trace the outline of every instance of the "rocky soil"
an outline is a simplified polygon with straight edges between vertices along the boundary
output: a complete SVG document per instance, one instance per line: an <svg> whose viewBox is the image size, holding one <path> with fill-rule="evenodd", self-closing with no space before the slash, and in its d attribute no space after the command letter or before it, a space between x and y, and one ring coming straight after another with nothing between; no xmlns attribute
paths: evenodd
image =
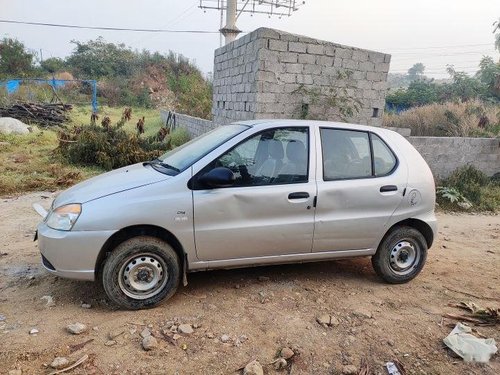
<svg viewBox="0 0 500 375"><path fill-rule="evenodd" d="M429 254L428 262L421 275L409 284L393 286L382 283L373 272L369 259L360 259L189 274L187 287L182 287L172 299L151 310L133 312L116 310L106 299L104 292L97 284L64 280L48 274L41 266L38 251L33 239L34 229L39 219L30 204L38 200L49 206L52 194L38 193L0 200L0 374L48 374L73 365L70 374L296 374L388 374L384 366L387 361L399 360L409 374L500 374L500 359L498 354L487 364L465 363L444 347L442 340L457 322L442 316L446 313L463 313L447 304L468 300L484 306L500 306L500 216L439 214L439 236ZM476 327L478 333L500 342L500 327Z"/></svg>

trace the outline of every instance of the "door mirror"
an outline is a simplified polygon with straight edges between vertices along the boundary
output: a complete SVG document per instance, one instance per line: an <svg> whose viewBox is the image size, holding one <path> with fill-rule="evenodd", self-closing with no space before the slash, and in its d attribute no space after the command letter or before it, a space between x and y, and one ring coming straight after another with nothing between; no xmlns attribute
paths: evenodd
<svg viewBox="0 0 500 375"><path fill-rule="evenodd" d="M203 175L198 179L199 183L205 186L212 188L230 187L234 184L235 180L235 176L233 172L229 169L224 167L218 167L211 170Z"/></svg>

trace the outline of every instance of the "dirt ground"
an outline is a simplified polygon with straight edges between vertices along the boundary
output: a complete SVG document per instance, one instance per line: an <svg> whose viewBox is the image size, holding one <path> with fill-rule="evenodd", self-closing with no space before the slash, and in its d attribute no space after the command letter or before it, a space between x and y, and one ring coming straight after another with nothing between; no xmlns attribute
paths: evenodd
<svg viewBox="0 0 500 375"><path fill-rule="evenodd" d="M117 310L107 303L104 293L97 284L64 280L50 275L41 268L37 247L33 240L34 229L39 218L30 205L40 200L48 207L52 194L37 193L19 197L0 200L0 330L0 374L19 368L23 374L47 374L53 371L48 365L58 356L67 357L72 362L88 354L88 359L69 373L76 374L232 374L254 358L265 364L272 363L281 347L290 347L296 352L282 374L338 374L351 364L359 368L361 360L367 361L372 374L386 374L384 362L398 359L409 374L500 374L500 354L493 357L489 364L469 364L452 355L441 343L455 322L441 316L445 313L462 313L448 303L470 301L486 306L499 306L500 299L500 216L438 214L440 230L423 272L409 284L393 286L382 283L373 272L369 259L361 259L190 274L188 287L182 287L171 300L151 310L134 312ZM188 323L195 326L194 333L169 340L161 333L174 323ZM158 340L158 348L147 352L142 349L140 332L147 327ZM325 328L315 321L320 314L330 314L338 319L339 325ZM66 324L80 322L88 326L88 332L73 336L65 330ZM476 327L479 332L500 342L500 331L497 327ZM277 373L271 364L263 367L267 375ZM53 296L54 306L48 306L43 296ZM109 335L119 334L110 345ZM91 304L91 309L82 308L82 303ZM35 327L39 333L30 334ZM74 346L87 342L82 348Z"/></svg>

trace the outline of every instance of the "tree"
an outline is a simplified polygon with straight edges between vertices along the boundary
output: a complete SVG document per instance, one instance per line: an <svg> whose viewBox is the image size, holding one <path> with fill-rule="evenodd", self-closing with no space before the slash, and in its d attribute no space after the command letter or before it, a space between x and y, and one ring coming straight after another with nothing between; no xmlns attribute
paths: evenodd
<svg viewBox="0 0 500 375"><path fill-rule="evenodd" d="M399 89L389 94L386 99L387 103L400 107L407 108L416 106L420 106L441 101L440 100L441 94L441 87L431 80L417 80L410 83L407 89Z"/></svg>
<svg viewBox="0 0 500 375"><path fill-rule="evenodd" d="M493 33L495 36L495 47L500 53L500 17L498 20L493 23Z"/></svg>
<svg viewBox="0 0 500 375"><path fill-rule="evenodd" d="M449 99L459 99L463 102L466 102L470 100L484 97L486 90L486 86L479 80L475 78L468 75L464 72L460 72L455 70L453 66L449 65L448 64L447 69L448 74L452 77L452 84L445 85L448 90Z"/></svg>
<svg viewBox="0 0 500 375"><path fill-rule="evenodd" d="M479 65L480 69L476 74L476 76L483 84L487 86L488 95L494 98L498 101L500 101L500 62L495 63L492 57L487 56L482 58Z"/></svg>
<svg viewBox="0 0 500 375"><path fill-rule="evenodd" d="M4 77L23 77L28 75L33 69L33 62L34 54L27 51L23 43L15 39L9 38L5 38L0 41L0 75Z"/></svg>
<svg viewBox="0 0 500 375"><path fill-rule="evenodd" d="M408 76L410 81L414 81L420 79L424 76L425 67L424 64L420 63L416 63L409 69L408 70Z"/></svg>
<svg viewBox="0 0 500 375"><path fill-rule="evenodd" d="M70 57L66 61L81 78L94 79L105 77L130 77L137 68L135 52L123 44L116 45L112 43L105 42L103 38L99 37L98 39L89 41L87 43L83 43L76 41L72 41L76 46Z"/></svg>
<svg viewBox="0 0 500 375"><path fill-rule="evenodd" d="M53 57L47 59L42 61L40 64L41 68L45 71L52 74L65 69L66 64L64 60L59 58Z"/></svg>

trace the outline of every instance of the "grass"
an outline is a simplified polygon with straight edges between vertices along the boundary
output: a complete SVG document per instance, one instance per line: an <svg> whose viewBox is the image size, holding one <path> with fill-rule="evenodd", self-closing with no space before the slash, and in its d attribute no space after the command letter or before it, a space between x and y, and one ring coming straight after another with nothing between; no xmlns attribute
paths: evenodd
<svg viewBox="0 0 500 375"><path fill-rule="evenodd" d="M64 188L82 180L103 172L98 168L84 168L68 165L55 155L53 151L57 145L57 134L50 130L32 132L26 135L6 135L0 134L0 175L0 196L14 195L30 191L48 190L52 191Z"/></svg>
<svg viewBox="0 0 500 375"><path fill-rule="evenodd" d="M465 103L456 103L432 104L410 109L399 114L389 113L384 113L384 126L391 127L396 127L411 128L412 131L411 136L450 136L473 137L495 137L500 135L500 108L498 105L488 104L478 101L472 101Z"/></svg>

